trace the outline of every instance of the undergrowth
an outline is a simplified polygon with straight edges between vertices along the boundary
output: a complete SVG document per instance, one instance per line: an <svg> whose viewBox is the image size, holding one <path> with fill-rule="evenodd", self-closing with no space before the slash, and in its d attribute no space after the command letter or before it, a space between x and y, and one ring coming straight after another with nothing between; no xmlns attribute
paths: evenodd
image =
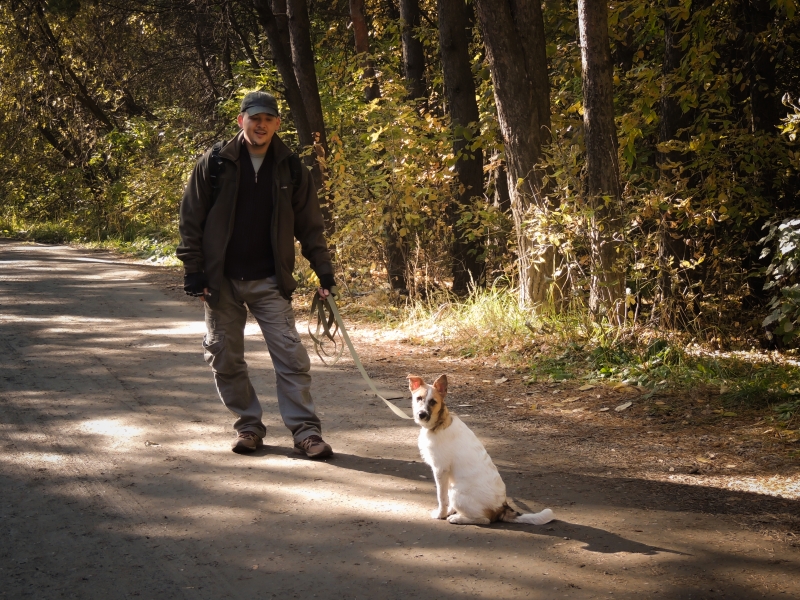
<svg viewBox="0 0 800 600"><path fill-rule="evenodd" d="M0 220L0 236L30 242L45 244L71 244L87 248L111 250L127 256L145 260L152 263L170 266L181 264L174 254L179 240L176 234L169 230L165 231L143 228L137 231L129 231L126 235L104 236L96 236L86 230L77 228L68 223L50 222L39 222L25 223L18 220Z"/></svg>
<svg viewBox="0 0 800 600"><path fill-rule="evenodd" d="M527 381L600 380L647 388L650 394L667 390L675 392L701 386L717 390L725 406L772 410L777 419L788 424L800 416L800 366L792 351L781 353L750 349L723 351L691 339L688 334L658 330L641 325L616 327L583 319L581 311L560 313L521 306L513 289L496 287L474 290L467 299L459 299L446 295L408 302L400 327L414 344L439 346L451 354L466 357L492 357L524 373Z"/></svg>

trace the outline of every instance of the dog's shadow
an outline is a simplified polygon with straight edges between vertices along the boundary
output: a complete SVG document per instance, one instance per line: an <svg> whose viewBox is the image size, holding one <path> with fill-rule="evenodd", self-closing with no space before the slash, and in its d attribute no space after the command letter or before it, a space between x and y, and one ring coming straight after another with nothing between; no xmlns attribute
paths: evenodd
<svg viewBox="0 0 800 600"><path fill-rule="evenodd" d="M544 535L567 540L575 540L585 544L581 549L587 551L607 554L624 553L647 555L651 556L661 553L665 553L688 556L688 554L675 550L650 545L628 539L608 531L589 526L559 520L555 520L541 526L523 525L504 523L497 523L484 527L513 530L517 531L522 530L534 535Z"/></svg>
<svg viewBox="0 0 800 600"><path fill-rule="evenodd" d="M587 551L611 554L621 552L634 554L651 555L666 553L685 555L681 552L637 542L599 528L556 520L545 525L539 526L503 523L496 523L480 527L521 531L525 531L533 535L541 535L576 540L585 544L582 549ZM419 482L423 478L432 481L430 467L421 461L412 462L386 458L370 458L337 452L333 456L322 461L337 468L347 469L372 474L388 475ZM311 460L291 447L279 446L264 446L251 456L283 456L298 460ZM514 502L526 512L536 512L518 500Z"/></svg>

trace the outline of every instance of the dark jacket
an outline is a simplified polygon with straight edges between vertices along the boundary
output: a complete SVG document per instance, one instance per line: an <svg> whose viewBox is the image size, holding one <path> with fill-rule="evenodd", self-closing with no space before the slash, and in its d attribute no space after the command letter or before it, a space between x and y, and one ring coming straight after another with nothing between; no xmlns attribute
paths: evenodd
<svg viewBox="0 0 800 600"><path fill-rule="evenodd" d="M226 249L232 233L240 175L239 166L242 132L226 143L218 152L223 164L217 177L218 194L215 203L211 207L211 185L209 173L210 150L198 161L191 175L183 196L180 208L180 229L181 242L176 251L177 257L184 263L185 273L205 272L211 292L209 304L213 307L218 299L220 290L225 281L224 270ZM333 274L330 254L325 241L323 219L313 182L307 169L301 169L301 183L295 191L292 181L288 158L292 153L276 134L271 143L274 147L273 188L273 206L271 238L277 281L283 296L289 300L297 285L293 275L295 256L294 238L300 242L302 255L307 259L318 276Z"/></svg>

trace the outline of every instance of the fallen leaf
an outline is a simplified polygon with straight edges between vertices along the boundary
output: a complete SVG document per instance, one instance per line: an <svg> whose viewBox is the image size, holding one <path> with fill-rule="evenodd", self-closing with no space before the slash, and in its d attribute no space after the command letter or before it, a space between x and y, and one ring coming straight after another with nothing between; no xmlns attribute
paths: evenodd
<svg viewBox="0 0 800 600"><path fill-rule="evenodd" d="M456 406L460 407L471 407L474 405L470 404L463 404L459 405Z"/></svg>
<svg viewBox="0 0 800 600"><path fill-rule="evenodd" d="M596 386L588 384L587 385L581 386L579 389L579 391L587 391L594 388Z"/></svg>
<svg viewBox="0 0 800 600"><path fill-rule="evenodd" d="M625 410L630 407L633 403L629 401L618 406L614 409L615 411L620 412Z"/></svg>
<svg viewBox="0 0 800 600"><path fill-rule="evenodd" d="M508 378L506 377L502 377L499 379L494 380L495 385L496 384L500 384L504 383L508 381Z"/></svg>
<svg viewBox="0 0 800 600"><path fill-rule="evenodd" d="M661 401L655 401L655 404L658 405L665 405L665 402Z"/></svg>
<svg viewBox="0 0 800 600"><path fill-rule="evenodd" d="M729 389L729 387L728 386L723 384L724 385L720 385L720 387L719 394L721 395L726 393Z"/></svg>
<svg viewBox="0 0 800 600"><path fill-rule="evenodd" d="M571 398L564 399L563 402L565 403L569 403L574 402L580 399L580 397L569 397Z"/></svg>
<svg viewBox="0 0 800 600"><path fill-rule="evenodd" d="M616 390L623 389L629 387L629 384L624 382L620 382L613 386L613 389Z"/></svg>
<svg viewBox="0 0 800 600"><path fill-rule="evenodd" d="M608 407L603 407L599 409L599 412L603 412L608 411L611 409Z"/></svg>
<svg viewBox="0 0 800 600"><path fill-rule="evenodd" d="M483 383L491 383L491 380L482 380Z"/></svg>
<svg viewBox="0 0 800 600"><path fill-rule="evenodd" d="M726 412L722 413L723 418L724 417L736 417L737 415L737 413L733 412Z"/></svg>
<svg viewBox="0 0 800 600"><path fill-rule="evenodd" d="M698 457L697 460L698 461L702 463L706 463L707 464L711 462L710 460L703 457Z"/></svg>

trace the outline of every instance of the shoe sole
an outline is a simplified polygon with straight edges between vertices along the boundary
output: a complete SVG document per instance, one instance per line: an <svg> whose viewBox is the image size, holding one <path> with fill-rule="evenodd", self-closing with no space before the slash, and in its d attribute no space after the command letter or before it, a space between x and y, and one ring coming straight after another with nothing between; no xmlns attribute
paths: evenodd
<svg viewBox="0 0 800 600"><path fill-rule="evenodd" d="M243 445L238 444L232 447L232 452L239 454L250 454L263 447L263 443L259 445L258 444L255 448L251 448Z"/></svg>
<svg viewBox="0 0 800 600"><path fill-rule="evenodd" d="M295 446L295 452L302 454L311 459L316 459L327 458L333 455L332 448L328 448L319 452L315 454L310 454L301 448Z"/></svg>

